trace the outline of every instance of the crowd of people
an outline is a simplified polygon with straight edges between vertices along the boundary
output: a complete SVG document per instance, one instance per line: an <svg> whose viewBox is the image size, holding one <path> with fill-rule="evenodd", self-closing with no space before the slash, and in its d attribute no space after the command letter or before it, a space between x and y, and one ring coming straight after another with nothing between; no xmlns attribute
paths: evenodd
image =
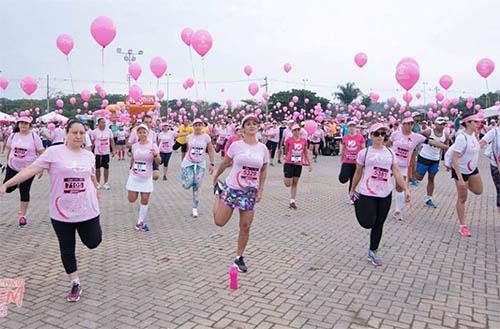
<svg viewBox="0 0 500 329"><path fill-rule="evenodd" d="M73 302L80 300L82 289L78 275L75 248L76 230L85 246L93 250L102 240L99 203L101 190L111 190L110 173L114 156L119 161L130 160L129 174L125 188L128 192L128 201L133 205L139 200L136 229L141 232L149 232L148 209L156 180L167 181L171 171L167 170L173 153L177 153L181 162L181 185L192 193L192 217L197 219L201 192L207 171L212 177L214 197L213 212L214 224L222 227L230 220L236 208L239 212L239 233L234 264L240 272L248 271L243 256L248 242L256 204L262 200L269 166L283 165L283 185L290 190L289 209L298 210L297 193L303 166L311 171L320 154L329 155L337 139L340 144L338 151L341 158L338 179L343 185L349 182L345 202L354 206L355 216L362 227L370 230L368 259L375 267L384 264L378 252L385 222L389 214L394 193L395 206L391 217L402 222L405 204L411 200L410 186L419 184L427 174L425 206L436 209L439 204L434 196L435 182L442 160L454 180L457 193L456 208L460 236L472 236L465 213L468 191L480 196L483 190L482 176L478 169L479 154L482 148L490 159L491 176L497 191L496 207L500 215L500 129L495 120L485 120L479 114L467 113L460 118L459 125L443 116L426 123L418 111L391 124L382 119L364 123L353 118L339 123L331 119L317 124L314 129L305 129L303 122L293 120L262 122L257 115L249 114L239 121L229 115L213 125L199 118L178 123L154 118L148 114L125 125L101 117L96 120L94 130L87 124L75 119L48 125L33 123L32 117L20 116L15 124L2 127L0 138L7 163L1 164L5 175L0 196L18 189L20 196L18 224L21 228L28 224L27 214L33 180L47 171L50 185L49 216L59 242L62 263L72 285L66 300ZM217 169L214 164L219 155L222 159ZM226 170L230 170L225 179L220 179Z"/></svg>

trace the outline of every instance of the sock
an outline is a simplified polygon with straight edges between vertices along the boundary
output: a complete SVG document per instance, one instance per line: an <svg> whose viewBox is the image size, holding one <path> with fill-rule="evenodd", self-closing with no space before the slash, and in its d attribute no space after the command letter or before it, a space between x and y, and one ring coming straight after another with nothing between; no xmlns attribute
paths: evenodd
<svg viewBox="0 0 500 329"><path fill-rule="evenodd" d="M426 202L430 200L432 200L432 196L427 195Z"/></svg>
<svg viewBox="0 0 500 329"><path fill-rule="evenodd" d="M295 203L295 199L290 199L290 203Z"/></svg>
<svg viewBox="0 0 500 329"><path fill-rule="evenodd" d="M139 211L139 220L145 222L146 222L148 207L148 205L142 205L141 203Z"/></svg>
<svg viewBox="0 0 500 329"><path fill-rule="evenodd" d="M396 211L398 211L400 212L403 206L404 202L404 192L396 192L395 201L396 206L395 207Z"/></svg>
<svg viewBox="0 0 500 329"><path fill-rule="evenodd" d="M80 285L80 283L79 278L75 278L77 279L71 280L71 284L74 285Z"/></svg>

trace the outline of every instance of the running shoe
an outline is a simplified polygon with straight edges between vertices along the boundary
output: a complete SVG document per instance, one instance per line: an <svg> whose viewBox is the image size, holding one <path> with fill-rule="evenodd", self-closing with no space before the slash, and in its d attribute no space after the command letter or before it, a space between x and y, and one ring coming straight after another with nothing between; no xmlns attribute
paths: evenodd
<svg viewBox="0 0 500 329"><path fill-rule="evenodd" d="M248 269L244 262L244 260L242 256L238 256L240 257L236 257L234 261L234 265L236 265L239 272L246 273Z"/></svg>
<svg viewBox="0 0 500 329"><path fill-rule="evenodd" d="M347 204L351 205L355 204L354 203L351 198L350 195L348 195L345 201Z"/></svg>
<svg viewBox="0 0 500 329"><path fill-rule="evenodd" d="M143 223L142 226L141 231L144 232L148 232L150 230L149 227L147 223Z"/></svg>
<svg viewBox="0 0 500 329"><path fill-rule="evenodd" d="M103 189L108 190L111 188L108 182L106 182L102 187Z"/></svg>
<svg viewBox="0 0 500 329"><path fill-rule="evenodd" d="M274 163L269 163L271 164L269 165L274 167Z"/></svg>
<svg viewBox="0 0 500 329"><path fill-rule="evenodd" d="M290 202L289 204L289 208L296 210L298 209L295 202Z"/></svg>
<svg viewBox="0 0 500 329"><path fill-rule="evenodd" d="M369 250L368 257L368 261L369 261L375 266L381 266L383 263L382 259L377 257L377 251L375 251Z"/></svg>
<svg viewBox="0 0 500 329"><path fill-rule="evenodd" d="M142 230L144 224L143 221L139 221L135 226L136 230Z"/></svg>
<svg viewBox="0 0 500 329"><path fill-rule="evenodd" d="M401 221L403 220L402 213L399 211L395 210L393 213L393 218L397 220Z"/></svg>
<svg viewBox="0 0 500 329"><path fill-rule="evenodd" d="M282 164L281 160L278 160L277 162L278 164Z"/></svg>
<svg viewBox="0 0 500 329"><path fill-rule="evenodd" d="M222 194L224 189L223 188L223 184L219 179L215 185L214 184L214 189L213 191L214 195L220 195Z"/></svg>
<svg viewBox="0 0 500 329"><path fill-rule="evenodd" d="M70 302L77 302L80 298L82 291L81 285L79 284L73 284L72 288L67 297L67 301Z"/></svg>
<svg viewBox="0 0 500 329"><path fill-rule="evenodd" d="M425 205L429 207L430 208L436 209L438 207L433 203L432 199L428 199L425 203Z"/></svg>
<svg viewBox="0 0 500 329"><path fill-rule="evenodd" d="M197 218L199 216L197 208L193 208L192 210L192 214L193 218Z"/></svg>
<svg viewBox="0 0 500 329"><path fill-rule="evenodd" d="M418 186L418 181L415 179L410 179L409 181L411 186Z"/></svg>
<svg viewBox="0 0 500 329"><path fill-rule="evenodd" d="M466 225L461 225L459 229L459 232L462 236L467 237L471 237L471 233L469 229Z"/></svg>
<svg viewBox="0 0 500 329"><path fill-rule="evenodd" d="M99 191L102 187L100 183L97 184L97 188Z"/></svg>
<svg viewBox="0 0 500 329"><path fill-rule="evenodd" d="M26 216L19 216L19 227L21 227L21 228L25 226L27 224L27 220Z"/></svg>
<svg viewBox="0 0 500 329"><path fill-rule="evenodd" d="M163 181L167 181L167 179L166 175L163 175Z"/></svg>

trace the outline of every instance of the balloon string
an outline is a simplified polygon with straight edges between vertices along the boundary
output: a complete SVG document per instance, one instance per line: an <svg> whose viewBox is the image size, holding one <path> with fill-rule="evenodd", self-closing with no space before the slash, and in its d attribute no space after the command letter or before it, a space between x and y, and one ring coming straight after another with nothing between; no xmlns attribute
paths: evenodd
<svg viewBox="0 0 500 329"><path fill-rule="evenodd" d="M102 71L102 79L103 77L102 83L104 86L104 46L102 49L101 55Z"/></svg>
<svg viewBox="0 0 500 329"><path fill-rule="evenodd" d="M191 65L193 78L196 81L196 80L194 65L192 57L192 54L191 47L189 47L189 53ZM195 84L196 99L197 97L198 99L198 90L197 81Z"/></svg>
<svg viewBox="0 0 500 329"><path fill-rule="evenodd" d="M205 72L204 59L204 57L202 57L202 71L204 87L205 95L205 102L209 102L207 100L207 88Z"/></svg>
<svg viewBox="0 0 500 329"><path fill-rule="evenodd" d="M65 57L67 58L68 67L69 71L70 80L72 88L73 93L75 93L74 84L72 75L70 62L69 60L69 56Z"/></svg>

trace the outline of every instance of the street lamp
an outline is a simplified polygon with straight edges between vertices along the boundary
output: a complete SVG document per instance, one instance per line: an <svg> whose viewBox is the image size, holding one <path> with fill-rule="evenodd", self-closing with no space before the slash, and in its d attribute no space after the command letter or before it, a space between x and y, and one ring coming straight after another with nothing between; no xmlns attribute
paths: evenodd
<svg viewBox="0 0 500 329"><path fill-rule="evenodd" d="M167 108L166 113L168 113L169 99L169 80L172 75L171 73L166 73L165 76L167 77L166 88L166 93L167 99L166 97L167 104Z"/></svg>
<svg viewBox="0 0 500 329"><path fill-rule="evenodd" d="M138 56L143 55L143 51L141 50L137 51L139 52L134 52L133 49L128 49L127 51L123 51L122 48L118 47L117 49L117 53L124 56L123 58L125 62L127 62L129 66L132 62L135 62L137 58L135 57ZM128 85L130 89L131 79L131 75L129 74L127 74Z"/></svg>

